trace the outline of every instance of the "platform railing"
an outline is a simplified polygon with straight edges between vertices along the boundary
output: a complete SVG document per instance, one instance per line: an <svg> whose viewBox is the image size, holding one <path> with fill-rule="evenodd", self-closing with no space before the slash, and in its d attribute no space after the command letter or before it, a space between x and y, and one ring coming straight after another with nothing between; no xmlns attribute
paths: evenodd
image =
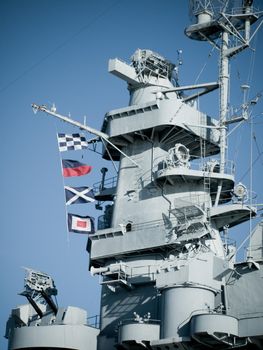
<svg viewBox="0 0 263 350"><path fill-rule="evenodd" d="M113 176L115 177L107 178L105 179L103 189L102 186L102 182L100 181L93 184L93 190L95 194L98 193L104 189L108 188L112 188L116 187L117 183L117 176Z"/></svg>
<svg viewBox="0 0 263 350"><path fill-rule="evenodd" d="M256 259L256 261L263 261L263 245L261 244L257 244L259 245L252 245L248 247L245 248L245 257L248 258L248 257Z"/></svg>
<svg viewBox="0 0 263 350"><path fill-rule="evenodd" d="M165 156L157 157L154 161L154 165L153 170L154 172L164 170L170 168L187 168L193 170L202 171L205 173L220 173L220 167L218 159L208 158L206 163L203 158L198 157L194 155L190 155L190 160L183 165L179 160L174 160L170 159L166 154ZM235 168L233 160L226 160L224 169L224 173L230 175L235 175Z"/></svg>
<svg viewBox="0 0 263 350"><path fill-rule="evenodd" d="M231 9L230 13L233 15L245 14L244 13L244 8L242 7L235 7ZM259 9L258 8L254 6L250 6L250 12L248 13L252 13L250 14L257 12L259 12Z"/></svg>
<svg viewBox="0 0 263 350"><path fill-rule="evenodd" d="M99 329L100 327L100 315L96 314L98 315L94 315L87 318L87 325L91 327Z"/></svg>
<svg viewBox="0 0 263 350"><path fill-rule="evenodd" d="M118 325L120 326L133 323L136 324L140 323L157 324L157 325L161 323L161 320L157 319L146 318L140 317L142 318L133 318L121 320Z"/></svg>

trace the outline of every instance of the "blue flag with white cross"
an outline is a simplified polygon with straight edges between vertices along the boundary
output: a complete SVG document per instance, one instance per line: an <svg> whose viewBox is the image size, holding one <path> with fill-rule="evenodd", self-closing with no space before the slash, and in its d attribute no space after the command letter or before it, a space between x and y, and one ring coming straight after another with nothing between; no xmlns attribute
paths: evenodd
<svg viewBox="0 0 263 350"><path fill-rule="evenodd" d="M94 196L93 190L91 188L87 187L75 187L65 186L65 193L66 201L66 205L77 204L84 204L95 201Z"/></svg>

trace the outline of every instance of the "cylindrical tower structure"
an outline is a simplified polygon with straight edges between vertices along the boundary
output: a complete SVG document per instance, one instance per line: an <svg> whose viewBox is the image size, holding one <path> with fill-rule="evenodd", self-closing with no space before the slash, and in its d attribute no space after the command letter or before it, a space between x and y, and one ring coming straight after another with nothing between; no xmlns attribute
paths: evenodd
<svg viewBox="0 0 263 350"><path fill-rule="evenodd" d="M173 286L163 289L162 294L162 311L161 334L161 338L179 338L178 340L189 335L189 322L192 315L206 313L210 310L214 310L215 298L214 292L206 287L194 285L196 286Z"/></svg>

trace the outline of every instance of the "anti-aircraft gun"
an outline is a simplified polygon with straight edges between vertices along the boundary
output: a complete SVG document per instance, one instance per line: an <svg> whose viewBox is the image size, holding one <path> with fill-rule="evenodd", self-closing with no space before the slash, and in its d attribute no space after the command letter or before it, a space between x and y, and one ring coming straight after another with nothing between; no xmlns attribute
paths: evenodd
<svg viewBox="0 0 263 350"><path fill-rule="evenodd" d="M87 314L85 310L71 306L59 308L53 299L57 294L57 290L52 277L45 273L28 268L26 268L26 275L24 281L24 290L19 295L26 297L29 303L17 307L11 311L11 314L7 323L5 336L9 341L8 349L12 349L47 348L82 349L82 345L89 342L90 346L94 347L98 331L95 324L87 325Z"/></svg>

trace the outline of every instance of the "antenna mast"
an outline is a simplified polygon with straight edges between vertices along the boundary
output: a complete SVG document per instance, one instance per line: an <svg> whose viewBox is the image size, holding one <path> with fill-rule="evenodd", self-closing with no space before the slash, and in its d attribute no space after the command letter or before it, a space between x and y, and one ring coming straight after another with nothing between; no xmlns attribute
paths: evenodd
<svg viewBox="0 0 263 350"><path fill-rule="evenodd" d="M221 1L219 0L192 0L190 3L190 11L194 16L196 20L196 24L190 25L186 30L186 35L193 39L203 41L207 41L218 48L215 40L220 39L219 74L220 101L219 106L220 149L220 174L225 172L226 153L227 141L226 137L227 127L228 99L229 77L229 64L230 58L248 47L251 39L250 32L251 24L255 22L259 17L253 10L253 0L242 0L239 7L230 7L228 0ZM218 203L223 183L219 183L215 204L218 205ZM239 45L233 44L233 38L238 39ZM262 24L262 20L257 29Z"/></svg>

